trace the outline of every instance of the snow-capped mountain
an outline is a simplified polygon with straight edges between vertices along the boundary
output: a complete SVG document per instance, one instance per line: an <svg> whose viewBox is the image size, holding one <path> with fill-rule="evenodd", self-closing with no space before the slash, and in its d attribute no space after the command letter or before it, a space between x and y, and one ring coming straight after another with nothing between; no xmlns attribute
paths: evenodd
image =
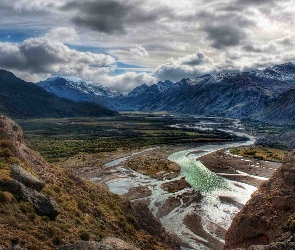
<svg viewBox="0 0 295 250"><path fill-rule="evenodd" d="M273 122L280 123L274 117L270 118L271 111L276 105L276 112L281 109L282 113L290 114L290 113L285 101L283 106L279 106L285 96L291 97L287 93L295 88L295 65L291 63L287 63L267 68L263 70L258 70L249 72L231 73L220 73L216 75L207 74L193 78L185 78L178 82L173 82L168 80L159 82L152 85L142 84L125 96L115 91L112 91L100 85L95 85L82 82L73 82L59 77L48 79L37 84L46 90L59 96L78 101L89 101L98 103L112 109L120 111L127 110L132 111L136 110L149 111L166 111L191 114L222 116L233 118L247 118L259 120L260 119L266 122ZM286 114L283 123L288 123ZM289 123L294 122L292 117ZM288 112L283 112L288 109Z"/></svg>
<svg viewBox="0 0 295 250"><path fill-rule="evenodd" d="M279 96L283 93L287 92L295 88L295 65L291 63L287 63L262 70L238 73L227 73L215 75L205 75L190 79L186 78L177 83L171 83L171 87L159 92L156 86L140 86L135 89L135 92L131 92L132 97L127 100L132 102L132 106L143 111L165 111L203 115L224 116L234 118L254 118L258 120L260 116L256 114L262 114L267 108L268 111L275 105L282 108L281 112L287 109L286 105L279 106L280 100ZM268 119L269 115L263 115L263 121L269 122L278 121L275 119ZM284 123L287 124L287 119L284 118ZM290 120L291 123L295 121Z"/></svg>
<svg viewBox="0 0 295 250"><path fill-rule="evenodd" d="M40 87L33 83L24 81L17 77L12 73L8 71L0 69L0 113L17 118L27 118L50 117L65 117L88 116L111 116L118 115L118 112L110 110L94 103L78 102L61 98L53 94L49 93Z"/></svg>
<svg viewBox="0 0 295 250"><path fill-rule="evenodd" d="M282 64L267 68L263 70L259 70L251 72L253 75L266 78L274 79L284 81L291 81L295 80L295 65L290 62L288 63Z"/></svg>
<svg viewBox="0 0 295 250"><path fill-rule="evenodd" d="M53 93L59 96L63 95L62 97L70 99L74 99L76 95L78 99L79 98L79 94L85 94L97 96L110 97L114 98L115 97L119 97L123 95L120 92L113 90L110 89L101 85L102 84L93 84L80 81L81 82L75 82L58 76L56 77L50 78L46 80L38 82L37 84L49 92Z"/></svg>
<svg viewBox="0 0 295 250"><path fill-rule="evenodd" d="M47 91L61 97L76 101L83 101L94 102L109 108L115 108L112 102L112 99L124 96L120 92L113 90L108 89L110 88L105 87L100 84L92 84L84 82L76 82L57 76L59 77L54 77L37 83L37 85L43 88Z"/></svg>

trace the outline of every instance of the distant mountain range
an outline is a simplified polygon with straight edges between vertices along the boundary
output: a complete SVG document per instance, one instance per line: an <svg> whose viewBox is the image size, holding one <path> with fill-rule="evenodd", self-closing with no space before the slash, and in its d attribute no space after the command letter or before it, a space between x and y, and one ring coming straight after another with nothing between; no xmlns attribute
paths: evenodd
<svg viewBox="0 0 295 250"><path fill-rule="evenodd" d="M286 63L261 70L239 73L229 73L213 75L208 74L194 78L185 78L178 82L164 81L159 81L157 84L149 85L144 84L137 87L132 91L128 95L124 96L120 93L109 89L98 84L90 84L83 82L73 82L60 77L52 78L48 79L37 84L50 92L62 97L77 101L90 101L120 111L163 111L210 116L222 116L231 118L246 119L253 119L269 123L284 124L295 124L294 112L295 102L294 98L295 86L295 65L291 63Z"/></svg>
<svg viewBox="0 0 295 250"><path fill-rule="evenodd" d="M62 117L85 116L109 116L118 115L118 112L106 108L94 103L84 102L77 102L67 99L61 98L53 94L49 93L42 88L33 83L26 82L18 78L10 72L4 70L0 70L0 113L16 118L41 117Z"/></svg>
<svg viewBox="0 0 295 250"><path fill-rule="evenodd" d="M0 112L4 113L13 117L50 117L115 115L119 113L109 110L126 111L164 111L205 116L219 116L242 119L252 119L268 123L286 125L290 124L295 125L295 64L287 63L260 70L240 73L229 73L213 75L208 74L194 78L185 78L178 82L167 81L160 81L156 84L150 85L143 84L137 87L127 95L107 88L99 84L72 81L59 77L50 78L35 84L23 81L7 71L0 69L0 85L1 89L0 98Z"/></svg>

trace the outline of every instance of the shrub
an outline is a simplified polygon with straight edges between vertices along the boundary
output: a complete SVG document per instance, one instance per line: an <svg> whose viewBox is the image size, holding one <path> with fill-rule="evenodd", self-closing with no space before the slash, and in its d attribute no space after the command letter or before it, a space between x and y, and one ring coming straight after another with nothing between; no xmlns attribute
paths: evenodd
<svg viewBox="0 0 295 250"><path fill-rule="evenodd" d="M81 231L79 235L80 239L83 241L89 241L90 239L90 234L89 233L85 231Z"/></svg>
<svg viewBox="0 0 295 250"><path fill-rule="evenodd" d="M11 193L7 192L0 191L0 202L3 203L7 203L12 202L13 198L13 195Z"/></svg>
<svg viewBox="0 0 295 250"><path fill-rule="evenodd" d="M289 217L286 224L287 224L287 228L290 232L294 233L295 231L295 215L293 215L289 216Z"/></svg>
<svg viewBox="0 0 295 250"><path fill-rule="evenodd" d="M28 202L21 202L20 204L20 208L23 213L26 214L30 214L35 213L34 207Z"/></svg>

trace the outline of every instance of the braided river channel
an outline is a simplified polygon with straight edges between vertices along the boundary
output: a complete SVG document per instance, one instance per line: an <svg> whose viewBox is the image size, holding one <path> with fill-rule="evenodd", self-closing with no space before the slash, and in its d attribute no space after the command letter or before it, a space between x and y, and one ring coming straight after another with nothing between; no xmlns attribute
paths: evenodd
<svg viewBox="0 0 295 250"><path fill-rule="evenodd" d="M247 140L229 143L209 144L206 143L201 146L173 153L167 158L171 161L176 163L182 168L179 176L175 178L167 180L158 180L150 177L122 167L122 162L126 160L129 156L107 163L109 167L114 167L121 172L121 177L111 180L106 183L111 192L121 195L128 192L132 188L140 186L147 187L151 192L147 197L136 199L136 201L143 200L148 201L148 206L151 211L161 222L165 229L180 241L183 250L194 249L222 249L224 244L224 234L229 227L234 217L248 200L256 189L255 187L244 183L227 179L218 174L212 172L197 159L218 150L227 149L235 147L252 145L255 141L255 138L245 133L239 131L239 121L233 120L233 127L223 128L225 127L218 128L224 132L235 134L238 136L247 138ZM184 177L191 186L191 188L185 188L174 193L170 193L162 189L162 184L179 180ZM169 205L169 201L177 198L179 202L163 213L163 207ZM251 176L254 178L267 179L259 176ZM180 124L173 127L186 126L185 124ZM202 199L196 199L201 193ZM149 148L150 152L156 148ZM247 174L240 171L238 174ZM203 129L207 129L202 123ZM208 130L212 126L208 125Z"/></svg>

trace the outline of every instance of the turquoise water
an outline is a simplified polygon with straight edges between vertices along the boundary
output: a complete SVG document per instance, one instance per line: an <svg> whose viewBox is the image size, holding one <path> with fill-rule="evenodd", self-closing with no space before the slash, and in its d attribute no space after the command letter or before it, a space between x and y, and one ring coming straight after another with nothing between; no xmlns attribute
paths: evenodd
<svg viewBox="0 0 295 250"><path fill-rule="evenodd" d="M185 176L186 180L191 184L193 188L200 191L205 194L205 193L209 193L215 190L228 189L230 188L227 181L223 178L219 176L212 172L208 169L200 162L195 159L205 153L192 154L188 155L189 151L185 150L187 151L182 151L174 153L175 154L170 155L169 160L179 164L182 170L182 175Z"/></svg>

